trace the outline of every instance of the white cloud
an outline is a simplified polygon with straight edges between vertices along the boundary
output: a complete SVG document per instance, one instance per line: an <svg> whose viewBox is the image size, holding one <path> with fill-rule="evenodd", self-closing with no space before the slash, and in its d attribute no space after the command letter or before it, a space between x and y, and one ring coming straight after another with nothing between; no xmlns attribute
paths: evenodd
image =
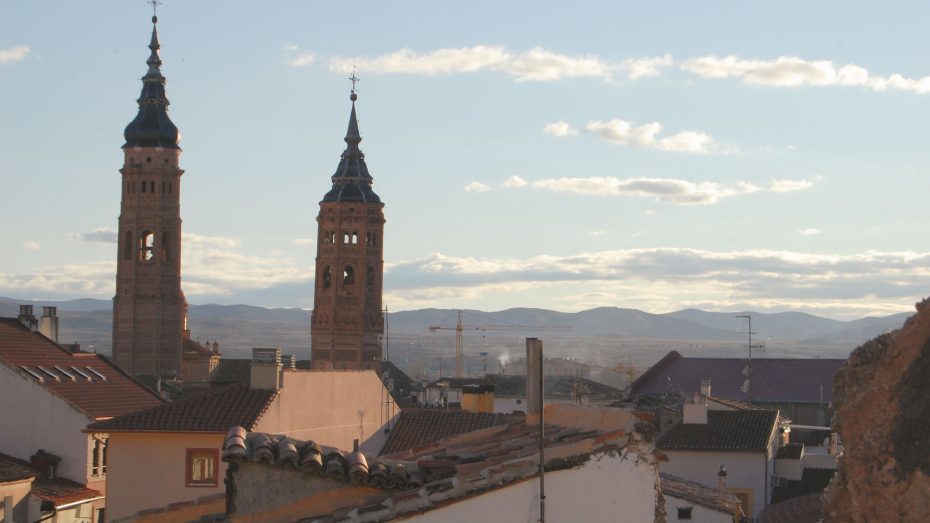
<svg viewBox="0 0 930 523"><path fill-rule="evenodd" d="M544 126L543 131L546 134L553 136L560 137L573 136L578 134L578 131L568 123L560 120L561 121L550 123Z"/></svg>
<svg viewBox="0 0 930 523"><path fill-rule="evenodd" d="M296 238L292 240L292 244L300 246L306 246L315 245L315 239L311 238Z"/></svg>
<svg viewBox="0 0 930 523"><path fill-rule="evenodd" d="M605 235L605 231L601 230L591 230L586 233L587 235L596 237Z"/></svg>
<svg viewBox="0 0 930 523"><path fill-rule="evenodd" d="M710 136L703 132L697 131L684 131L662 138L657 137L664 127L656 121L638 126L634 126L631 122L620 119L614 119L607 121L592 121L585 125L584 129L587 133L595 135L617 144L633 146L640 148L671 152L682 152L694 154L730 154L736 151L735 148L719 144Z"/></svg>
<svg viewBox="0 0 930 523"><path fill-rule="evenodd" d="M804 229L801 229L797 231L799 235L806 236L813 236L821 234L822 231L818 229L814 228L808 228Z"/></svg>
<svg viewBox="0 0 930 523"><path fill-rule="evenodd" d="M813 182L806 180L796 180L785 179L781 180L773 180L768 189L774 192L791 192L809 189L809 188L813 186Z"/></svg>
<svg viewBox="0 0 930 523"><path fill-rule="evenodd" d="M476 181L474 181L464 186L464 190L468 192L487 192L491 190L490 186Z"/></svg>
<svg viewBox="0 0 930 523"><path fill-rule="evenodd" d="M68 239L72 241L78 241L95 243L112 244L118 243L117 232L107 227L100 227L89 232L79 233L72 233L68 235Z"/></svg>
<svg viewBox="0 0 930 523"><path fill-rule="evenodd" d="M520 188L526 186L527 182L522 178L518 176L514 175L505 180L502 185L505 188Z"/></svg>
<svg viewBox="0 0 930 523"><path fill-rule="evenodd" d="M624 67L628 72L628 78L631 80L647 77L656 76L661 74L660 68L671 66L673 63L672 56L667 54L661 57L657 57L640 59L629 59L624 62Z"/></svg>
<svg viewBox="0 0 930 523"><path fill-rule="evenodd" d="M29 54L31 48L27 45L19 45L8 49L0 49L0 65L21 61Z"/></svg>
<svg viewBox="0 0 930 523"><path fill-rule="evenodd" d="M658 201L681 205L702 205L718 203L721 199L760 192L786 192L785 187L793 187L789 190L802 190L812 187L812 183L805 180L776 180L766 187L762 187L746 182L738 181L729 186L714 182L693 182L681 179L636 177L623 179L615 177L563 177L538 180L531 183L533 188L549 191L588 195L643 197L653 198ZM654 211L648 210L643 214L654 214Z"/></svg>
<svg viewBox="0 0 930 523"><path fill-rule="evenodd" d="M581 253L567 256L542 255L525 258L491 258L457 257L434 253L419 259L389 264L384 278L393 295L427 295L450 303L456 299L487 299L490 292L497 293L497 301L519 294L520 289L535 289L547 286L560 286L552 298L612 288L621 290L607 302L578 304L566 302L559 308L577 310L591 306L607 305L642 308L646 310L672 310L694 305L720 309L739 303L758 303L759 308L827 311L832 314L854 315L862 312L887 314L908 309L930 286L930 252L911 252L866 251L858 254L821 254L774 250L714 251L684 248L645 248ZM454 290L475 294L474 298L464 298ZM433 301L419 304L423 306L442 306Z"/></svg>
<svg viewBox="0 0 930 523"><path fill-rule="evenodd" d="M865 68L852 64L837 66L830 60L806 60L798 57L784 56L771 60L746 60L733 55L719 57L710 55L689 60L682 64L681 68L704 78L738 78L747 84L778 87L817 86L858 86L877 91L883 91L891 89L925 93L930 91L930 76L917 79L906 78L899 74L893 74L887 77L875 76L869 73Z"/></svg>
<svg viewBox="0 0 930 523"><path fill-rule="evenodd" d="M656 211L652 209L647 209L643 211L642 214L645 215L649 216L656 215Z"/></svg>
<svg viewBox="0 0 930 523"><path fill-rule="evenodd" d="M29 251L35 251L40 250L41 246L38 242L30 240L26 241L25 240L22 244L23 248Z"/></svg>
<svg viewBox="0 0 930 523"><path fill-rule="evenodd" d="M594 55L565 55L537 47L521 52L513 52L502 46L477 45L472 47L446 48L424 52L417 52L406 48L376 57L336 57L330 60L329 68L333 71L347 73L356 65L362 70L381 73L398 73L431 75L442 74L472 73L482 71L502 72L518 81L548 81L580 77L610 79L616 71L626 71L628 78L634 79L657 75L660 68L671 64L671 56L650 58L632 59L616 63L606 61Z"/></svg>
<svg viewBox="0 0 930 523"><path fill-rule="evenodd" d="M213 236L201 235L193 233L182 233L183 247L191 247L193 246L207 248L236 248L242 244L238 239L219 236Z"/></svg>
<svg viewBox="0 0 930 523"><path fill-rule="evenodd" d="M294 52L299 50L299 48L296 44L290 43L284 43L286 44L282 45L282 50L290 52Z"/></svg>
<svg viewBox="0 0 930 523"><path fill-rule="evenodd" d="M310 65L314 63L315 59L315 55L309 52L305 52L287 60L288 65L295 67L301 67Z"/></svg>

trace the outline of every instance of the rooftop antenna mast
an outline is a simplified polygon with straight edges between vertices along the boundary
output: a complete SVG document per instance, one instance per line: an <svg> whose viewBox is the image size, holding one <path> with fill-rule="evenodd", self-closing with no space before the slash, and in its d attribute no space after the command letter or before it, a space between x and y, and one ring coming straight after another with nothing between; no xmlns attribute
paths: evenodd
<svg viewBox="0 0 930 523"><path fill-rule="evenodd" d="M746 334L748 335L748 342L747 346L748 350L748 363L743 372L747 379L743 386L743 391L747 393L748 397L748 402L751 407L752 403L752 374L753 370L752 363L752 348L758 348L764 350L765 346L764 343L753 344L752 339L753 334L758 334L752 330L750 313L745 315L738 315L735 317L747 319L748 322L748 326Z"/></svg>

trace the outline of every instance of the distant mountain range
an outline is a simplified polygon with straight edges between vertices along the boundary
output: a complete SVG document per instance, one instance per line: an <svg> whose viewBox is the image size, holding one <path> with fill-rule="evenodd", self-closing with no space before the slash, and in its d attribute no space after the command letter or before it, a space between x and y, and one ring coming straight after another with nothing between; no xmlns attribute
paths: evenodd
<svg viewBox="0 0 930 523"><path fill-rule="evenodd" d="M750 314L756 340L799 347L836 347L838 352L846 352L874 336L901 326L910 313L842 321L796 312L770 314L753 312L711 312L689 309L663 314L654 314L632 309L603 307L575 313L528 308L515 308L494 312L464 310L464 323L467 330L492 339L537 336L551 340L559 347L584 347L596 342L630 346L634 341L647 346L680 346L734 346L746 340L747 321L736 316ZM267 308L245 305L195 305L190 307L190 326L196 340L217 339L224 354L243 357L255 346L277 346L303 357L309 356L309 311L290 308ZM111 302L107 300L83 299L64 301L31 301L0 297L0 316L16 316L20 302L32 304L38 317L43 305L57 306L60 318L61 342L79 341L84 348L110 353L111 321ZM413 345L448 344L448 335L428 335L430 325L455 327L456 309L423 309L389 314L388 322L393 345ZM571 327L570 332L524 328L512 329L508 326Z"/></svg>

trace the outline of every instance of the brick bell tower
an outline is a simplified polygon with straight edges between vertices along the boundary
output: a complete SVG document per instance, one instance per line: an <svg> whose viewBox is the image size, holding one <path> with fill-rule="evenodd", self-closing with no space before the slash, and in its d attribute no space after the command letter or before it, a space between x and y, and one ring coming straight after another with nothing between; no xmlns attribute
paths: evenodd
<svg viewBox="0 0 930 523"><path fill-rule="evenodd" d="M382 338L384 323L382 312L382 298L384 205L372 189L372 179L359 146L361 140L356 115L355 74L352 75L353 87L350 97L352 107L345 141L347 145L332 180L332 189L322 198L318 218L317 252L315 274L314 307L311 322L311 356L314 369L374 369L382 357Z"/></svg>
<svg viewBox="0 0 930 523"><path fill-rule="evenodd" d="M125 130L124 163L120 171L122 177L121 210L118 223L118 258L115 296L113 300L113 356L117 364L132 374L180 377L183 338L186 329L187 303L181 288L181 252L180 179L183 172L179 167L179 132L168 116L168 101L165 90L165 79L160 70L159 44L156 26L158 17L154 16L147 73L142 79L143 86L138 103L138 114Z"/></svg>

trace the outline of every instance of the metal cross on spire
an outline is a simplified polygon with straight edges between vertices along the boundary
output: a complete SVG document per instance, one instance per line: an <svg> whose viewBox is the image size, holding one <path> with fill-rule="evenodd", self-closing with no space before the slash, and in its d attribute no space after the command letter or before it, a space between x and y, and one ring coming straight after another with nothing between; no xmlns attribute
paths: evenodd
<svg viewBox="0 0 930 523"><path fill-rule="evenodd" d="M157 9L158 5L162 5L160 4L164 3L158 0L148 0L147 3L151 4L153 8L153 16L157 16Z"/></svg>
<svg viewBox="0 0 930 523"><path fill-rule="evenodd" d="M353 64L353 69L352 74L349 78L349 79L352 83L352 91L350 91L354 94L356 90L356 84L361 80L357 77L356 73L357 69Z"/></svg>

